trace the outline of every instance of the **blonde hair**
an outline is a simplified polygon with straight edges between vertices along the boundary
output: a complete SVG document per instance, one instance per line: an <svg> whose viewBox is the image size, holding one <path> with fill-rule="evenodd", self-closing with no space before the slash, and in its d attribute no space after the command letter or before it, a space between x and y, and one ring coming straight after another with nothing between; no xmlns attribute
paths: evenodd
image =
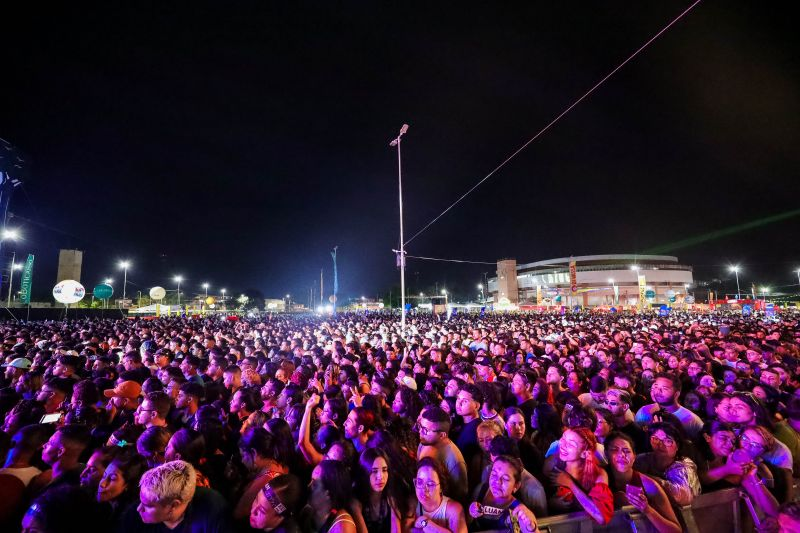
<svg viewBox="0 0 800 533"><path fill-rule="evenodd" d="M492 431L496 435L501 435L504 433L504 429L502 425L496 420L492 419L493 420L485 420L480 423L476 428L476 432L482 430L488 430Z"/></svg>
<svg viewBox="0 0 800 533"><path fill-rule="evenodd" d="M147 471L142 477L139 484L141 490L156 498L160 502L165 502L176 500L187 504L194 496L196 485L196 473L191 464L181 460L171 461Z"/></svg>

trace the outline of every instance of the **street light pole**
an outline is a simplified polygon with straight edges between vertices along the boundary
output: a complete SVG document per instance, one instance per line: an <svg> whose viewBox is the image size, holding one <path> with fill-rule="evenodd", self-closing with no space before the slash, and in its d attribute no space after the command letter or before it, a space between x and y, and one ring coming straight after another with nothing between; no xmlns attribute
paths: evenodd
<svg viewBox="0 0 800 533"><path fill-rule="evenodd" d="M612 302L616 305L618 304L617 299L617 292L616 288L615 281L613 278L609 278L609 280L608 280L611 284L613 293Z"/></svg>
<svg viewBox="0 0 800 533"><path fill-rule="evenodd" d="M15 257L16 253L15 250L12 254L12 259L10 269L9 281L8 298L7 307L11 307L11 303L13 284L13 279L14 271L16 266L15 261Z"/></svg>
<svg viewBox="0 0 800 533"><path fill-rule="evenodd" d="M408 124L403 124L397 137L389 143L391 147L397 146L398 168L399 213L400 229L400 239L399 262L401 277L401 338L405 331L406 318L405 297L405 261L404 238L403 211L402 179L401 160L401 139L408 129Z"/></svg>
<svg viewBox="0 0 800 533"><path fill-rule="evenodd" d="M730 267L730 270L734 272L736 277L737 289L737 300L741 299L740 298L740 288L738 275L739 269L739 265Z"/></svg>
<svg viewBox="0 0 800 533"><path fill-rule="evenodd" d="M127 271L130 265L130 261L124 260L119 263L120 268L122 268L124 272L123 291L123 305L125 305L126 297L127 274Z"/></svg>
<svg viewBox="0 0 800 533"><path fill-rule="evenodd" d="M173 280L177 282L177 305L180 306L180 285L182 281L182 276L176 276Z"/></svg>

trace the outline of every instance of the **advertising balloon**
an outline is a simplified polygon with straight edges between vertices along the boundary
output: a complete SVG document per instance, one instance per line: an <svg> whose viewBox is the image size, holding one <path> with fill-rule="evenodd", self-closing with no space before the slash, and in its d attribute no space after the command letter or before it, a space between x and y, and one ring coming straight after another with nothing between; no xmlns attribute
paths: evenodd
<svg viewBox="0 0 800 533"><path fill-rule="evenodd" d="M163 287L157 286L150 289L149 294L151 299L155 300L159 300L163 299L166 295L166 291Z"/></svg>
<svg viewBox="0 0 800 533"><path fill-rule="evenodd" d="M71 304L79 302L85 295L85 288L78 282L74 280L63 280L54 287L52 293L57 302L65 304Z"/></svg>

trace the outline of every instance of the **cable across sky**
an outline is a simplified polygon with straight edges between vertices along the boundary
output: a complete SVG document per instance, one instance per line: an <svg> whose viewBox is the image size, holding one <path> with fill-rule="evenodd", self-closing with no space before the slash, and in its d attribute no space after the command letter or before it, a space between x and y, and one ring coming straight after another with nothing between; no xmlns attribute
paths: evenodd
<svg viewBox="0 0 800 533"><path fill-rule="evenodd" d="M426 230L470 194L491 177L526 148L560 120L629 62L648 47L652 43L699 4L702 0L697 0L686 9L632 54L575 101L508 157L441 213L408 239L404 244L405 247L418 236Z"/></svg>

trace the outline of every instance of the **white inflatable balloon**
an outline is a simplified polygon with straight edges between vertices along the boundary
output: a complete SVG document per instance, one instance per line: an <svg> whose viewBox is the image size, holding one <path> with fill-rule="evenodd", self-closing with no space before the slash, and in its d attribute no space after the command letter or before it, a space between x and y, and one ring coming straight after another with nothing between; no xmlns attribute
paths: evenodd
<svg viewBox="0 0 800 533"><path fill-rule="evenodd" d="M157 286L150 289L149 294L151 298L155 300L159 300L163 299L166 295L166 291L163 287Z"/></svg>
<svg viewBox="0 0 800 533"><path fill-rule="evenodd" d="M57 302L65 304L71 304L76 303L83 299L85 295L85 288L78 282L74 280L63 280L54 287L52 293Z"/></svg>

